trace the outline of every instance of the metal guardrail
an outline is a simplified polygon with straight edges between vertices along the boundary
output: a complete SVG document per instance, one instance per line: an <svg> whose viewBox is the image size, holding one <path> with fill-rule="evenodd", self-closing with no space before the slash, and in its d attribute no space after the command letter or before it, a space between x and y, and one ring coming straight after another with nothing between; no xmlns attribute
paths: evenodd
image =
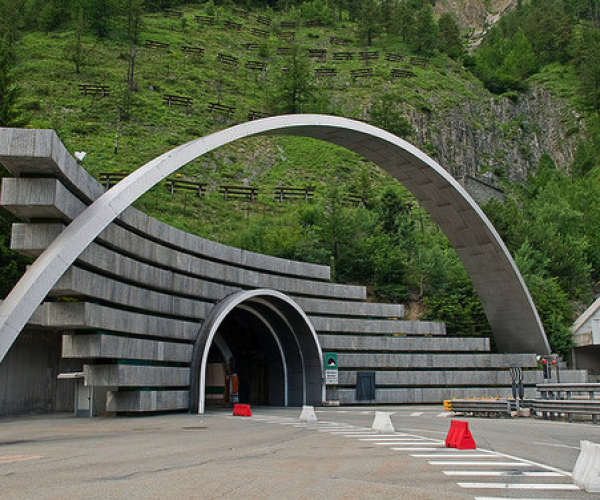
<svg viewBox="0 0 600 500"><path fill-rule="evenodd" d="M545 383L543 384L537 384L536 389L541 392L549 391L558 392L585 392L590 394L590 399L595 399L592 395L593 393L598 392L600 393L600 383Z"/></svg>
<svg viewBox="0 0 600 500"><path fill-rule="evenodd" d="M600 401L596 400L549 400L541 399L541 400L532 400L534 411L539 412L546 411L544 412L571 413L600 414Z"/></svg>
<svg viewBox="0 0 600 500"><path fill-rule="evenodd" d="M516 400L501 399L495 400L455 400L451 400L451 410L458 413L475 414L501 414L506 416L510 416L512 411L517 411ZM525 407L525 401L520 401L520 407Z"/></svg>
<svg viewBox="0 0 600 500"><path fill-rule="evenodd" d="M567 415L568 421L572 423L574 414L585 415L591 415L593 424L597 424L600 411L600 398L596 400L596 393L600 393L600 383L551 383L549 384L537 384L536 389L541 395L541 399L534 400L532 409L537 414L541 413L544 418L554 418L560 414Z"/></svg>

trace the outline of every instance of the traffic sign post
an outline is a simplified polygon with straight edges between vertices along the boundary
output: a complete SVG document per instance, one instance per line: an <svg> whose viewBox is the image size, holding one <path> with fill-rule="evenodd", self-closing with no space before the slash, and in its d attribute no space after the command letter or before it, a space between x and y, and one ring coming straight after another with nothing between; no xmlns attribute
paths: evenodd
<svg viewBox="0 0 600 500"><path fill-rule="evenodd" d="M327 370L325 371L326 379L325 377L326 385L337 385L339 381L338 374L338 370Z"/></svg>
<svg viewBox="0 0 600 500"><path fill-rule="evenodd" d="M339 380L338 375L338 353L324 353L324 363L325 379L326 385L337 385Z"/></svg>
<svg viewBox="0 0 600 500"><path fill-rule="evenodd" d="M336 388L339 382L338 369L338 353L323 353L324 370L325 376L325 381L326 387L330 385L330 393L332 397L330 404L336 404L337 399Z"/></svg>

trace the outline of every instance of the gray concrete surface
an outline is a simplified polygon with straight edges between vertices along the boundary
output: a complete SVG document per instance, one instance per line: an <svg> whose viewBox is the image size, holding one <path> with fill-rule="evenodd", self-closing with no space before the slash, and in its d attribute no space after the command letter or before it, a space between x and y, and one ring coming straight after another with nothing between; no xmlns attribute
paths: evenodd
<svg viewBox="0 0 600 500"><path fill-rule="evenodd" d="M342 426L371 427L376 409L393 412L391 419L397 432L434 441L445 439L450 419L440 417L440 406L375 408L317 409L318 425L295 427L301 409L254 408L252 419L230 417L230 411L213 411L204 416L176 414L149 417L77 419L64 415L0 419L0 480L3 500L34 499L114 499L119 498L176 499L361 499L460 500L484 498L584 500L598 497L578 490L496 490L464 488L458 485L466 479L445 475L446 467L433 466L431 460L414 452L393 450L394 445L380 445L381 439L375 436L367 442L343 432L356 429ZM507 454L503 459L518 463L524 460L534 463L526 470L546 472L558 471L556 477L529 479L520 475L517 467L506 469L512 474L500 480L512 485L527 483L571 485L570 478L562 473L571 471L578 455L580 439L600 442L600 428L587 423L572 424L527 419L493 420L467 419L478 448L477 453ZM471 477L466 481L495 483L500 479L491 477ZM479 467L479 471L493 471L497 468ZM435 453L446 454L446 448Z"/></svg>

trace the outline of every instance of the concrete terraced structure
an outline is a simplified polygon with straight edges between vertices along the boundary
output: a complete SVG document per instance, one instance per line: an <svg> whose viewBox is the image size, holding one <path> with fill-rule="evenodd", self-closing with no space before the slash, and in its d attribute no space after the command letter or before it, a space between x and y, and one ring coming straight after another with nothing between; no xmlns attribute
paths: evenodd
<svg viewBox="0 0 600 500"><path fill-rule="evenodd" d="M320 404L324 398L322 351L339 352L340 384L336 395L343 404L356 403L356 376L363 371L376 371L376 394L371 403L436 402L447 397L507 393L507 366L536 367L535 353L548 353L547 342L530 298L509 256L490 224L482 221L477 207L440 167L406 142L366 124L332 117L298 115L260 120L193 141L148 163L108 192L76 163L52 131L0 129L0 160L16 177L3 179L1 205L26 222L13 224L12 248L33 258L41 255L0 308L0 368L0 413L63 408L71 381L54 382L58 371L82 371L85 385L94 388L93 411L139 412L189 409L204 411L209 366L252 357L240 370L245 374L246 394L254 394L254 402L281 405ZM488 339L447 338L442 323L404 321L401 305L367 303L365 287L329 283L330 268L265 256L228 247L176 230L128 206L133 200L188 161L225 143L262 133L289 133L323 139L355 150L387 169L417 196L454 243L479 292L498 343L506 350L528 354L490 354ZM527 373L528 385L540 380L538 372ZM62 335L62 359L55 356ZM475 221L470 235L468 221Z"/></svg>

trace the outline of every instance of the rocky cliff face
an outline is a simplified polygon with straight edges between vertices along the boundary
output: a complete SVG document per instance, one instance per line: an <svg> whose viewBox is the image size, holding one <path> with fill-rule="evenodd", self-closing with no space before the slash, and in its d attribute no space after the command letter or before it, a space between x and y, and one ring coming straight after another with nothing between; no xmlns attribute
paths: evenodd
<svg viewBox="0 0 600 500"><path fill-rule="evenodd" d="M446 12L451 12L456 15L461 28L465 29L479 30L494 23L503 13L517 6L518 0L437 0L434 8L436 13L440 15Z"/></svg>
<svg viewBox="0 0 600 500"><path fill-rule="evenodd" d="M449 109L425 114L413 112L410 117L414 132L414 142L427 152L456 177L492 172L495 176L504 175L513 181L523 181L538 163L543 154L548 154L559 167L567 168L572 161L577 146L584 137L584 124L579 115L563 100L553 95L541 85L535 85L527 93L520 95L516 101L499 97L491 97L486 100L469 100Z"/></svg>
<svg viewBox="0 0 600 500"><path fill-rule="evenodd" d="M469 48L472 49L478 45L491 26L492 26L501 18L503 14L511 10L517 6L519 0L437 0L435 7L435 11L438 16L446 12L450 12L456 15L459 25L464 32L468 32L469 38Z"/></svg>
<svg viewBox="0 0 600 500"><path fill-rule="evenodd" d="M506 175L510 180L523 182L544 154L548 154L559 167L566 168L571 164L577 146L584 137L584 122L567 102L553 95L542 85L533 85L527 93L520 94L516 101L500 97L487 97L465 101L458 106L436 111L426 114L413 111L410 118L415 132L415 142L435 158L457 178L487 172L488 176ZM455 14L462 29L470 33L470 48L476 46L489 28L505 14L517 6L519 0L437 0L435 7L437 15L450 11Z"/></svg>

